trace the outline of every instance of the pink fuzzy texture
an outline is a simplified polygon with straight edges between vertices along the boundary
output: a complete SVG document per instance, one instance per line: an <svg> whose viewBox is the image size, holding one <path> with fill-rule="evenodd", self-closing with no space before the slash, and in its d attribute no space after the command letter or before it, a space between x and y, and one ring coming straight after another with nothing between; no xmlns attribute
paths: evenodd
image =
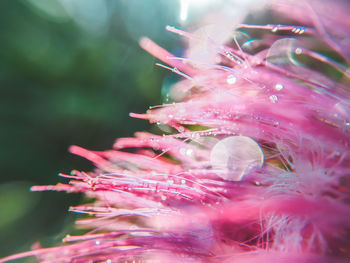
<svg viewBox="0 0 350 263"><path fill-rule="evenodd" d="M92 172L73 171L71 175L61 175L71 180L69 184L32 187L33 191L51 190L83 193L95 202L70 208L75 212L89 214L88 218L77 221L77 226L91 230L82 236L67 236L61 246L43 249L39 248L0 260L0 263L26 256L36 256L39 262L137 262L233 262L237 263L346 262L350 260L350 160L349 151L350 133L349 64L350 26L346 1L270 1L271 13L298 24L259 25L241 24L235 28L259 35L260 39L251 39L241 44L236 39L220 44L211 38L205 39L203 35L188 33L171 27L167 29L188 39L192 45L184 58L176 58L146 37L140 41L141 47L168 65L160 65L182 76L183 80L173 86L174 103L153 107L145 114L131 114L131 116L171 126L175 133L162 136L144 132L135 133L135 137L117 139L114 149L102 152L87 150L73 145L69 151L93 162L97 168ZM229 179L237 172L229 167L217 169L212 165L211 156L215 144L221 140L241 135L252 140L263 150L264 164L247 167L242 178L238 180ZM197 51L209 56L200 61L194 59ZM328 58L321 50L327 50L335 59Z"/></svg>

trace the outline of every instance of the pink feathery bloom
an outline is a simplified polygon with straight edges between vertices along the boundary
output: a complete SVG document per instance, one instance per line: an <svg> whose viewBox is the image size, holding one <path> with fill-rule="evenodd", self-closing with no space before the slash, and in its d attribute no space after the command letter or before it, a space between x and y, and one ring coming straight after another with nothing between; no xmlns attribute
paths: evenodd
<svg viewBox="0 0 350 263"><path fill-rule="evenodd" d="M70 183L51 186L33 186L32 191L45 191L49 190L84 193L92 203L71 207L71 211L89 215L76 222L77 226L89 231L79 236L67 235L60 246L49 248L36 247L31 251L1 259L1 263L27 256L36 256L39 262L231 262L240 263L349 262L350 256L350 99L349 92L350 32L349 7L345 1L269 1L270 14L285 23L261 24L245 23L227 26L231 34L226 42L217 41L215 37L222 28L214 28L211 35L201 32L189 33L173 27L166 29L190 41L190 45L184 57L176 57L146 38L140 40L141 47L165 63L159 65L184 78L170 88L169 94L172 103L152 107L144 114L131 114L131 116L170 127L174 131L162 136L140 131L133 138L119 138L110 151L94 151L72 146L69 151L93 162L97 168L91 172L75 171L62 177L70 179Z"/></svg>

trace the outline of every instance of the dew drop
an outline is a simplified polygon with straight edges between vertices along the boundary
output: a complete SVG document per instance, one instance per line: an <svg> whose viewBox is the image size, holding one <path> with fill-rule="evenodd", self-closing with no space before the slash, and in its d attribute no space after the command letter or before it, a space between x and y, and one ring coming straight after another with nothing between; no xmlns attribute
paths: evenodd
<svg viewBox="0 0 350 263"><path fill-rule="evenodd" d="M228 75L227 80L226 80L228 84L232 85L236 83L237 79L234 75Z"/></svg>
<svg viewBox="0 0 350 263"><path fill-rule="evenodd" d="M282 65L285 67L292 64L293 65L297 64L297 60L296 62L294 56L295 54L295 50L296 40L297 39L293 38L288 37L290 38L282 38L275 41L270 47L266 56L266 63L269 64L278 65Z"/></svg>
<svg viewBox="0 0 350 263"><path fill-rule="evenodd" d="M282 90L284 87L282 84L279 83L275 85L275 89L278 91Z"/></svg>
<svg viewBox="0 0 350 263"><path fill-rule="evenodd" d="M197 133L194 132L191 134L191 138L196 139L197 139L201 136Z"/></svg>
<svg viewBox="0 0 350 263"><path fill-rule="evenodd" d="M291 31L294 32L296 34L298 34L299 33L301 29L299 28L295 28Z"/></svg>
<svg viewBox="0 0 350 263"><path fill-rule="evenodd" d="M175 74L169 74L167 75L166 75L162 85L161 92L161 94L162 102L169 103L170 103L177 100L183 96L185 94L179 94L174 85L180 80L181 80L181 78Z"/></svg>
<svg viewBox="0 0 350 263"><path fill-rule="evenodd" d="M180 148L180 154L185 155L186 153L186 148Z"/></svg>
<svg viewBox="0 0 350 263"><path fill-rule="evenodd" d="M219 172L218 175L226 180L235 181L240 181L251 169L262 166L264 162L264 154L261 148L257 142L251 138L246 136L232 136L224 139L220 141L215 145L211 151L210 160L213 169Z"/></svg>
<svg viewBox="0 0 350 263"><path fill-rule="evenodd" d="M302 54L302 48L296 48L295 50L295 54L299 55Z"/></svg>
<svg viewBox="0 0 350 263"><path fill-rule="evenodd" d="M160 130L166 133L170 133L172 132L172 128L168 125L160 121L157 121L156 124ZM163 135L164 137L164 134Z"/></svg>
<svg viewBox="0 0 350 263"><path fill-rule="evenodd" d="M168 180L167 183L172 184L170 185L174 184L174 180Z"/></svg>
<svg viewBox="0 0 350 263"><path fill-rule="evenodd" d="M276 95L271 95L269 98L272 103L277 103L278 101L278 96Z"/></svg>
<svg viewBox="0 0 350 263"><path fill-rule="evenodd" d="M164 201L168 198L166 196L162 195L161 198L162 201Z"/></svg>
<svg viewBox="0 0 350 263"><path fill-rule="evenodd" d="M193 152L194 153L192 149L187 149L186 151L186 155L190 157L193 156Z"/></svg>
<svg viewBox="0 0 350 263"><path fill-rule="evenodd" d="M165 94L164 102L169 102L170 101L170 97L168 93L166 96Z"/></svg>
<svg viewBox="0 0 350 263"><path fill-rule="evenodd" d="M274 33L278 31L279 27L280 26L276 26L274 27L273 27L271 31Z"/></svg>
<svg viewBox="0 0 350 263"><path fill-rule="evenodd" d="M181 184L184 184L182 185L186 184L186 180L184 179L182 179L181 182Z"/></svg>

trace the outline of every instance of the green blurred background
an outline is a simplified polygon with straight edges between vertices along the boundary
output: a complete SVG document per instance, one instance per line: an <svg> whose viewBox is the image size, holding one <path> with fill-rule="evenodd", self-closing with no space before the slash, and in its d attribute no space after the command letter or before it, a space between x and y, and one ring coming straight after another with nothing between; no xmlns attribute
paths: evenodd
<svg viewBox="0 0 350 263"><path fill-rule="evenodd" d="M37 193L28 192L31 185L53 184L66 181L56 176L58 172L69 173L71 169L88 170L92 169L92 164L67 152L68 147L73 144L95 150L102 150L110 148L117 137L130 136L136 131L149 129L149 124L145 121L132 119L128 116L129 112L145 112L149 105L160 104L160 91L165 72L154 65L155 60L138 46L138 40L143 34L169 50L181 45L179 37L165 31L165 24L180 26L178 20L179 1L158 0L0 0L0 116L1 120L0 129L1 174L0 179L0 258L16 252L27 251L34 242L39 241L45 246L59 242L63 236L71 231L75 215L66 212L69 206L79 203L82 198L78 195L51 192Z"/></svg>

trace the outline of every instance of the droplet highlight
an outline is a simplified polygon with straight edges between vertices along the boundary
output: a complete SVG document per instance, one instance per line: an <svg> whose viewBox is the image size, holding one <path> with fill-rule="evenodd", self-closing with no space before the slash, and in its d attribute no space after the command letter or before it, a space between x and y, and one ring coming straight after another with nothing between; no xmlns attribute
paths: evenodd
<svg viewBox="0 0 350 263"><path fill-rule="evenodd" d="M272 103L277 103L278 101L278 96L276 95L271 95L269 98Z"/></svg>
<svg viewBox="0 0 350 263"><path fill-rule="evenodd" d="M227 79L227 83L231 85L232 85L236 83L237 79L234 75L228 75Z"/></svg>
<svg viewBox="0 0 350 263"><path fill-rule="evenodd" d="M271 32L275 33L279 30L279 26L277 25L273 27L271 31Z"/></svg>

